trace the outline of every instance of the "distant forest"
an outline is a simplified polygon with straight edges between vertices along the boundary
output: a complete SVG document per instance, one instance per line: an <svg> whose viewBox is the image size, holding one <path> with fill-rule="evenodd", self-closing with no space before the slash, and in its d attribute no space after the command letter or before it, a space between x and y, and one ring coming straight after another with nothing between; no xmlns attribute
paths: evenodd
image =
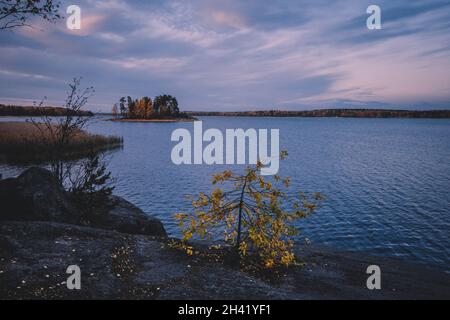
<svg viewBox="0 0 450 320"><path fill-rule="evenodd" d="M43 107L25 106L4 105L0 104L0 116L61 116L65 116L69 111L72 115L85 116L93 116L94 114L89 111L84 111L74 112L65 108L61 107L53 107L47 106Z"/></svg>
<svg viewBox="0 0 450 320"><path fill-rule="evenodd" d="M255 117L334 117L369 118L450 118L450 110L426 110L428 111L420 110L396 110L374 109L318 109L320 110L300 111L282 111L278 110L258 111L215 112L187 112L191 115L196 116L232 116Z"/></svg>
<svg viewBox="0 0 450 320"><path fill-rule="evenodd" d="M204 116L231 116L254 117L340 117L363 118L450 118L450 110L399 110L377 109L323 109L304 111L287 111L277 110L255 111L232 111L228 112L222 111L179 112L177 103L172 103L170 96L166 96L167 99L160 99L165 96L155 98L156 104L144 103L152 100L143 98L135 101L130 99L127 104L122 97L119 111L116 105L112 113L126 117L135 118L157 117L158 114L175 117ZM46 106L45 107L23 106L6 105L0 104L0 116L64 116L68 112L66 108ZM93 116L94 114L90 111L81 111L76 115L85 116Z"/></svg>

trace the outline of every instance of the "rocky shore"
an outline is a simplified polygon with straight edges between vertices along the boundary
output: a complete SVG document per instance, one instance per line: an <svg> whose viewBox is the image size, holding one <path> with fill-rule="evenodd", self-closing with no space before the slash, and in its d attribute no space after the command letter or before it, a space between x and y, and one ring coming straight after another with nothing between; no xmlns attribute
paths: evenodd
<svg viewBox="0 0 450 320"><path fill-rule="evenodd" d="M256 274L249 273L227 264L224 260L208 252L207 246L198 246L198 254L190 256L172 247L161 222L120 197L111 197L111 208L88 226L82 224L80 215L70 195L53 178L50 172L39 168L30 168L17 178L0 180L0 299L336 299L450 299L450 275L435 269L412 265L393 259L366 256L311 246L298 247L298 260L305 263L290 269L270 280ZM373 264L379 265L382 271L382 290L368 290L366 286L366 267ZM78 265L81 270L81 290L68 290L65 283L68 276L65 269L70 265Z"/></svg>

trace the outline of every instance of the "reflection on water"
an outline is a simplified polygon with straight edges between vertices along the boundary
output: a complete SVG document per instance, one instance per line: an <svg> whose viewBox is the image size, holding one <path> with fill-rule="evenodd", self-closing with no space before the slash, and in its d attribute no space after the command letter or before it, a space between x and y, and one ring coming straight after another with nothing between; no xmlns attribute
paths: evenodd
<svg viewBox="0 0 450 320"><path fill-rule="evenodd" d="M289 151L289 157L280 165L280 175L292 177L292 186L303 191L319 191L327 197L323 207L314 216L300 222L303 237L307 237L314 242L366 253L400 257L412 261L438 265L448 270L450 248L450 120L305 118L234 118L206 117L203 124L204 128L217 128L223 131L228 128L280 129L280 148ZM184 127L192 130L192 123L125 123L98 121L89 128L96 133L120 135L124 137L124 149L113 154L109 159L109 167L116 179L116 194L123 196L147 212L161 218L170 234L179 235L172 214L189 208L185 195L209 190L211 173L224 170L226 166L173 165L169 155L174 144L169 139L174 128ZM0 172L5 176L15 175L24 168L0 165ZM241 170L242 166L235 165L232 169Z"/></svg>

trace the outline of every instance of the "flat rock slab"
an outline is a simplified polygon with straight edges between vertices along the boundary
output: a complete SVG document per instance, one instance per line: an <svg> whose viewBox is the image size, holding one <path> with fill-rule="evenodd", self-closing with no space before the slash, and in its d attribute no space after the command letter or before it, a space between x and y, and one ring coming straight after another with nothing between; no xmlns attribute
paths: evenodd
<svg viewBox="0 0 450 320"><path fill-rule="evenodd" d="M257 299L284 298L290 295L282 290L274 289L262 281L251 277L237 270L233 270L220 264L207 261L201 261L167 245L158 238L141 235L127 235L116 232L51 222L3 222L0 227L0 299L109 299L113 298L134 299L234 299L253 298ZM70 265L77 265L81 268L82 290L68 290L65 282L68 276L65 269Z"/></svg>
<svg viewBox="0 0 450 320"><path fill-rule="evenodd" d="M392 259L373 257L362 257L356 254L338 252L310 246L305 247L298 251L299 261L305 261L304 266L294 267L278 278L269 282L236 269L216 260L197 255L190 256L170 246L168 241L161 238L144 235L132 235L112 231L53 222L0 222L0 299L287 299L415 299L450 298L450 276L441 271L411 265ZM382 290L374 291L366 289L366 267L377 263L382 269ZM81 270L81 290L69 290L66 286L66 270L69 265L78 265Z"/></svg>
<svg viewBox="0 0 450 320"><path fill-rule="evenodd" d="M360 253L346 252L331 249L331 248L314 245L315 246L307 246L302 250L297 250L298 260L306 262L305 267L297 270L290 274L290 281L296 284L296 290L301 290L304 294L313 295L318 299L442 299L450 299L450 274L438 269L421 265L412 264L399 259L365 255ZM367 273L367 267L373 265L379 266L381 273L381 290L367 290L366 280L371 275Z"/></svg>

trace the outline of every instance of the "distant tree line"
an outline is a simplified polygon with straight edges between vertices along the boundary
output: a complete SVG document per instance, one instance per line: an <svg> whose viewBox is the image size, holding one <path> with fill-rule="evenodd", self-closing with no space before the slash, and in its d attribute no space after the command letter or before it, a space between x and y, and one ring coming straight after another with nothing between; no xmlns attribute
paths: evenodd
<svg viewBox="0 0 450 320"><path fill-rule="evenodd" d="M237 116L260 117L340 117L363 118L450 118L450 110L398 110L376 109L317 109L319 110L299 111L267 110L265 111L247 111L225 112L189 112L190 115L197 116Z"/></svg>
<svg viewBox="0 0 450 320"><path fill-rule="evenodd" d="M139 99L134 99L129 96L120 98L119 103L114 104L112 110L113 115L125 118L145 119L148 118L178 117L188 117L185 113L181 113L178 106L178 102L176 98L170 95L159 95L154 98L154 100L146 96Z"/></svg>
<svg viewBox="0 0 450 320"><path fill-rule="evenodd" d="M0 116L29 116L33 117L42 116L68 116L66 115L75 116L93 116L93 113L89 111L79 110L73 110L66 108L61 107L41 106L26 106L4 105L0 104Z"/></svg>

